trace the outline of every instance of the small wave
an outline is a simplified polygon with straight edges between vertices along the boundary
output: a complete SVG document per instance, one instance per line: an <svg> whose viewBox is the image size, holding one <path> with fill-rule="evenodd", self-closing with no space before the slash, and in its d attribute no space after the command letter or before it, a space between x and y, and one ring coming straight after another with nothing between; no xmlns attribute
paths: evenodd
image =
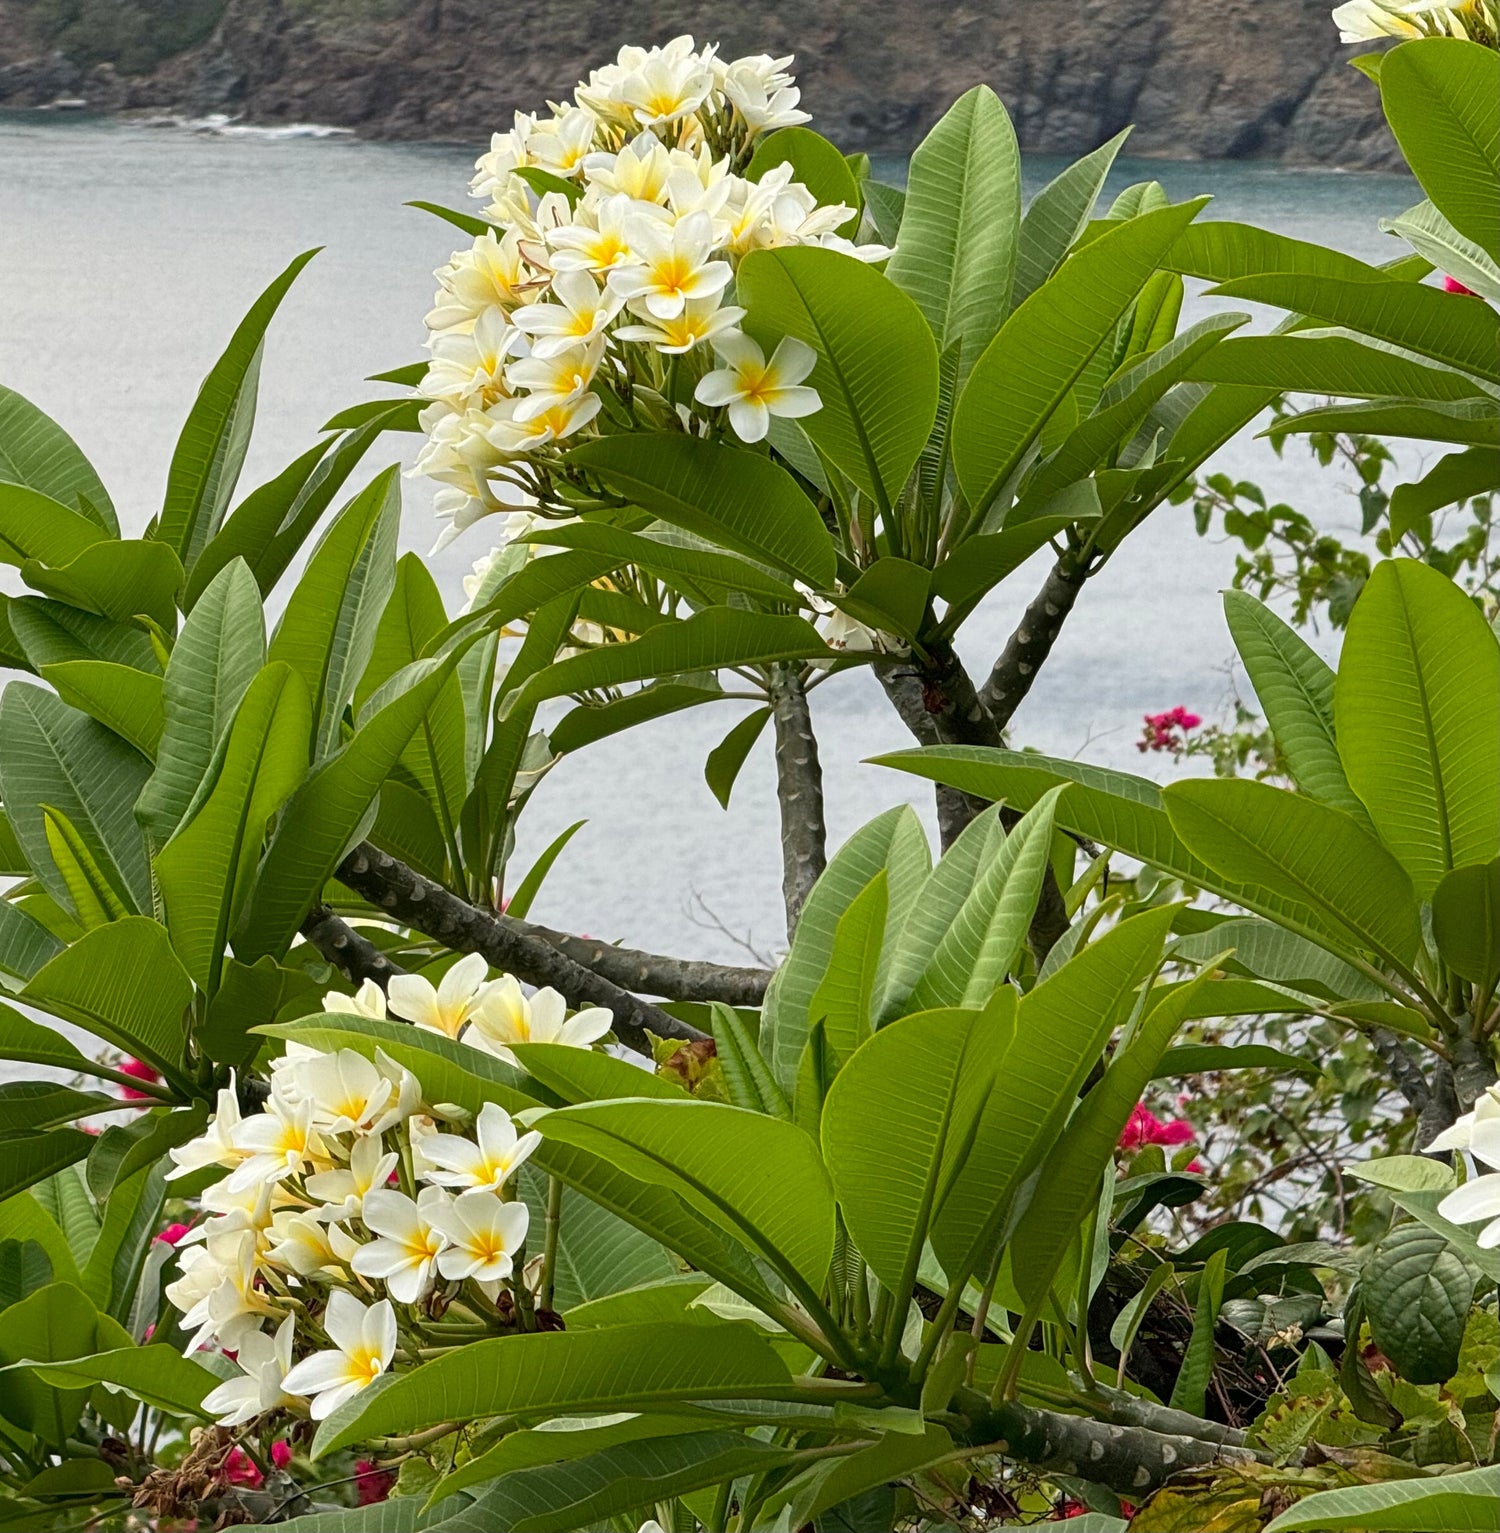
<svg viewBox="0 0 1500 1533"><path fill-rule="evenodd" d="M353 129L317 123L259 124L247 123L223 113L213 113L196 117L173 114L162 114L140 119L143 126L162 127L212 136L272 140L308 138L319 139L353 136Z"/></svg>

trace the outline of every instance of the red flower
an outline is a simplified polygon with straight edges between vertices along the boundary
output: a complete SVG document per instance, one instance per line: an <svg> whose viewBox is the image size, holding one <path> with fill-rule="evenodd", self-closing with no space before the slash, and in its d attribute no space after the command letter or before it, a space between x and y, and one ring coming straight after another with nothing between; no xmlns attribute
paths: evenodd
<svg viewBox="0 0 1500 1533"><path fill-rule="evenodd" d="M1444 276L1443 281L1444 291L1455 294L1478 297L1479 295L1462 283L1450 276Z"/></svg>
<svg viewBox="0 0 1500 1533"><path fill-rule="evenodd" d="M232 1485L240 1485L254 1489L261 1485L263 1478L261 1471L251 1458L239 1447L233 1447L223 1465L222 1473L225 1480Z"/></svg>
<svg viewBox="0 0 1500 1533"><path fill-rule="evenodd" d="M356 1488L358 1505L365 1506L381 1502L388 1498L397 1478L395 1472L380 1469L372 1460L358 1460L356 1464Z"/></svg>
<svg viewBox="0 0 1500 1533"><path fill-rule="evenodd" d="M273 1465L278 1469L283 1470L287 1468L291 1461L293 1456L291 1445L284 1440L277 1440L271 1446L271 1457Z"/></svg>
<svg viewBox="0 0 1500 1533"><path fill-rule="evenodd" d="M1193 1126L1186 1118L1164 1120L1159 1118L1142 1102L1138 1102L1129 1117L1119 1139L1119 1147L1129 1151L1137 1150L1149 1144L1168 1146L1179 1145L1192 1141L1196 1136Z"/></svg>
<svg viewBox="0 0 1500 1533"><path fill-rule="evenodd" d="M1186 747L1184 733L1198 727L1202 722L1202 718L1179 705L1167 711L1143 716L1145 727L1142 737L1137 743L1138 751L1166 751L1179 755Z"/></svg>
<svg viewBox="0 0 1500 1533"><path fill-rule="evenodd" d="M171 1223L156 1235L157 1240L175 1246L189 1233L191 1226L183 1223Z"/></svg>
<svg viewBox="0 0 1500 1533"><path fill-rule="evenodd" d="M160 1079L159 1073L149 1064L134 1057L124 1060L119 1067L121 1073L151 1084L157 1083ZM122 1098L128 1101L145 1101L152 1100L152 1095L129 1086L122 1086Z"/></svg>

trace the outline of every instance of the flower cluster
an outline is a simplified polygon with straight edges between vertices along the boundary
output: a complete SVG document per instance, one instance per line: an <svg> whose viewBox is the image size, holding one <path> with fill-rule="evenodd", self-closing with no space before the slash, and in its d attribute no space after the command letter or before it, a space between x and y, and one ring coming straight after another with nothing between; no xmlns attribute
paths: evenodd
<svg viewBox="0 0 1500 1533"><path fill-rule="evenodd" d="M1144 728L1142 736L1137 742L1137 751L1169 752L1180 756L1186 749L1185 733L1200 726L1202 718L1179 705L1165 712L1144 715Z"/></svg>
<svg viewBox="0 0 1500 1533"><path fill-rule="evenodd" d="M746 312L731 300L737 262L753 250L811 243L871 261L890 255L885 246L855 246L846 235L856 209L821 204L782 162L752 181L745 176L756 141L768 131L807 121L785 59L757 56L727 62L683 36L660 49L625 48L547 116L520 114L478 162L471 192L487 200L482 215L491 226L436 273L440 286L427 321L432 359L419 391L430 402L421 416L427 439L416 470L441 482L436 509L446 524L439 548L484 514L537 504L567 514L549 492L561 446L612 421L615 429L681 427L708 433L727 427L744 442L764 439L772 416L801 417L821 407L817 393L803 384L815 361L810 347L787 337L770 357L737 327Z"/></svg>
<svg viewBox="0 0 1500 1533"><path fill-rule="evenodd" d="M1330 13L1340 32L1340 41L1348 43L1395 37L1453 36L1494 47L1500 39L1500 20L1494 0L1349 0Z"/></svg>
<svg viewBox="0 0 1500 1533"><path fill-rule="evenodd" d="M1500 1086L1490 1085L1478 1099L1473 1109L1440 1134L1426 1148L1428 1152L1465 1150L1488 1171L1474 1176L1445 1197L1438 1207L1440 1216L1459 1224L1485 1223L1477 1238L1478 1246L1488 1249L1500 1247Z"/></svg>
<svg viewBox="0 0 1500 1533"><path fill-rule="evenodd" d="M166 1291L191 1336L188 1351L212 1345L234 1356L240 1374L211 1392L204 1404L226 1426L241 1425L271 1410L305 1410L318 1420L390 1369L403 1339L425 1347L509 1327L530 1298L521 1271L530 1213L515 1191L515 1175L540 1141L536 1132L520 1134L506 1110L490 1102L473 1118L454 1105L426 1103L416 1077L377 1048L372 1059L350 1048L327 1053L294 1044L272 1066L269 1094L259 1111L243 1114L233 1079L203 1136L171 1151L173 1179L217 1167L226 1174L201 1193L202 1222L162 1233L178 1252L179 1274ZM536 1040L588 1048L609 1026L610 1013L596 1010L568 1019L562 998L547 990L527 998L511 976L489 982L482 958L451 966L437 986L415 975L392 980L390 1010L419 1025L512 1060L509 1044ZM356 996L329 995L324 1008L385 1016L386 998L369 984Z"/></svg>
<svg viewBox="0 0 1500 1533"><path fill-rule="evenodd" d="M1126 1152L1135 1152L1149 1145L1156 1145L1165 1148L1182 1146L1193 1142L1197 1136L1195 1128L1186 1117L1165 1119L1159 1117L1141 1101L1133 1108L1119 1138L1118 1147ZM1203 1171L1201 1161L1192 1158L1183 1169L1193 1172ZM1184 1105L1187 1098L1179 1097L1179 1105Z"/></svg>

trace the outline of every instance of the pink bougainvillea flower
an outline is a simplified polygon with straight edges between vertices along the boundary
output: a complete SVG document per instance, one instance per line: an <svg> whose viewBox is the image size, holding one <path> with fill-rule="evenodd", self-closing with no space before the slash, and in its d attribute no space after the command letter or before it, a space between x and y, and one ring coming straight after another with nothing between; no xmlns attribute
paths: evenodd
<svg viewBox="0 0 1500 1533"><path fill-rule="evenodd" d="M177 1245L190 1230L191 1225L178 1222L167 1225L156 1237L157 1240L173 1246Z"/></svg>
<svg viewBox="0 0 1500 1533"><path fill-rule="evenodd" d="M396 1481L396 1473L381 1469L374 1461L362 1459L356 1462L356 1488L358 1505L365 1506L382 1502L387 1499Z"/></svg>
<svg viewBox="0 0 1500 1533"><path fill-rule="evenodd" d="M1443 281L1444 292L1469 296L1480 296L1471 289L1456 279L1450 276L1444 276Z"/></svg>
<svg viewBox="0 0 1500 1533"><path fill-rule="evenodd" d="M1130 1151L1137 1150L1147 1145L1175 1146L1190 1142L1197 1136L1192 1125L1186 1118L1162 1120L1142 1103L1138 1102L1132 1111L1120 1136L1119 1147Z"/></svg>
<svg viewBox="0 0 1500 1533"><path fill-rule="evenodd" d="M120 1072L133 1078L152 1084L159 1082L160 1078L159 1072L148 1063L137 1058L129 1057L119 1065ZM122 1086L122 1098L128 1101L148 1101L153 1099L151 1094L129 1086Z"/></svg>
<svg viewBox="0 0 1500 1533"><path fill-rule="evenodd" d="M285 1470L291 1462L293 1456L293 1452L290 1444L284 1440L278 1440L271 1445L271 1459L274 1466L280 1470Z"/></svg>
<svg viewBox="0 0 1500 1533"><path fill-rule="evenodd" d="M224 1462L222 1473L224 1478L230 1485L238 1485L253 1489L261 1485L263 1478L261 1471L251 1458L239 1447L233 1447Z"/></svg>
<svg viewBox="0 0 1500 1533"><path fill-rule="evenodd" d="M1153 751L1179 754L1186 748L1185 733L1198 727L1202 722L1201 717L1178 704L1170 710L1142 716L1145 727L1141 738L1137 743L1137 749L1141 752Z"/></svg>

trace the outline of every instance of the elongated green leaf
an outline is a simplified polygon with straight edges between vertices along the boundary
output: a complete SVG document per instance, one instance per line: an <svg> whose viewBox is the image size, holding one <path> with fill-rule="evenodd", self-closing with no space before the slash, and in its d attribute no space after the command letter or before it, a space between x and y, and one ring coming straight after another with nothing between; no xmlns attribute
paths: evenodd
<svg viewBox="0 0 1500 1533"><path fill-rule="evenodd" d="M714 670L728 665L759 664L824 656L829 652L815 629L804 618L757 613L729 607L710 607L679 621L666 622L633 641L608 645L546 665L503 702L501 718L532 708L548 698L635 681Z"/></svg>
<svg viewBox="0 0 1500 1533"><path fill-rule="evenodd" d="M129 904L94 858L86 841L65 815L47 805L42 805L43 825L52 861L68 890L69 904L79 923L85 930L130 914Z"/></svg>
<svg viewBox="0 0 1500 1533"><path fill-rule="evenodd" d="M198 986L211 994L216 990L228 940L248 900L270 820L303 780L312 719L304 680L288 664L272 662L253 680L237 710L209 789L156 859L156 874L164 897L173 944Z"/></svg>
<svg viewBox="0 0 1500 1533"><path fill-rule="evenodd" d="M728 808L734 784L750 752L772 716L771 707L758 708L739 720L707 756L704 769L705 781L722 808Z"/></svg>
<svg viewBox="0 0 1500 1533"><path fill-rule="evenodd" d="M1312 797L1346 811L1368 826L1364 805L1349 786L1334 738L1334 671L1291 628L1266 606L1244 591L1225 591L1223 599L1226 620L1261 707L1298 786Z"/></svg>
<svg viewBox="0 0 1500 1533"><path fill-rule="evenodd" d="M819 1291L832 1256L834 1225L833 1193L812 1140L793 1124L708 1100L654 1101L641 1099L580 1105L548 1113L536 1121L545 1138L565 1142L609 1159L630 1175L674 1192L703 1217L746 1241L788 1277Z"/></svg>
<svg viewBox="0 0 1500 1533"><path fill-rule="evenodd" d="M57 1031L27 1018L10 1007L0 1005L0 1059L40 1064L69 1073L86 1069L89 1063L77 1048Z"/></svg>
<svg viewBox="0 0 1500 1533"><path fill-rule="evenodd" d="M265 639L260 595L248 566L235 559L207 586L185 621L169 659L162 687L164 722L156 769L136 803L136 817L161 843L170 837L197 793L220 742L251 683L265 662Z"/></svg>
<svg viewBox="0 0 1500 1533"><path fill-rule="evenodd" d="M1321 407L1278 418L1261 434L1274 439L1293 433L1321 432L1381 435L1456 444L1470 444L1492 448L1500 444L1500 411L1491 400L1479 399L1445 402L1369 401L1355 404Z"/></svg>
<svg viewBox="0 0 1500 1533"><path fill-rule="evenodd" d="M702 591L719 602L730 591L746 592L797 606L801 599L793 586L749 561L727 554L691 546L597 522L583 522L539 527L520 541L617 555L621 563L635 565L686 589ZM696 444L697 439L678 436L656 439L620 436L585 445L596 447L608 444L618 456L621 447L646 440ZM798 491L799 505L784 524L776 521L767 531L782 539L805 519L803 508L812 506ZM719 469L731 471L732 485L712 484L711 494L722 499L729 488L736 494L744 487L736 477L740 466L724 462ZM798 555L823 566L827 561L809 537ZM728 546L737 546L738 536L718 530L714 537ZM814 533L825 548L832 549L820 520ZM758 511L771 509L759 498L747 502ZM746 461L761 464L768 460L740 453ZM757 468L751 477L766 477ZM769 551L756 556L770 558ZM790 500L782 509L791 510Z"/></svg>
<svg viewBox="0 0 1500 1533"><path fill-rule="evenodd" d="M47 805L65 815L111 883L135 910L151 909L151 880L143 841L131 809L151 769L145 758L110 730L38 687L12 682L0 702L0 794L9 811L12 828L35 874L52 897L66 903L69 891L48 850L42 805Z"/></svg>
<svg viewBox="0 0 1500 1533"><path fill-rule="evenodd" d="M1205 1409L1207 1389L1213 1374L1215 1355L1214 1333L1224 1292L1227 1252L1221 1249L1212 1253L1201 1276L1192 1330L1170 1399L1171 1408L1202 1415Z"/></svg>
<svg viewBox="0 0 1500 1533"><path fill-rule="evenodd" d="M110 537L118 537L119 529L112 502L100 478L72 438L38 407L10 389L0 386L0 481L24 485L96 521Z"/></svg>
<svg viewBox="0 0 1500 1533"><path fill-rule="evenodd" d="M74 1023L149 1062L170 1076L180 1071L185 1035L184 1013L192 998L191 980L173 950L164 927L147 917L131 916L87 932L40 969L20 993L22 1000Z"/></svg>
<svg viewBox="0 0 1500 1533"><path fill-rule="evenodd" d="M1418 898L1425 900L1450 868L1490 860L1500 842L1500 685L1500 644L1468 597L1443 575L1418 561L1399 559L1377 565L1352 613L1334 694L1339 750L1351 785L1363 800L1380 835L1412 877Z"/></svg>
<svg viewBox="0 0 1500 1533"><path fill-rule="evenodd" d="M1452 276L1478 295L1491 301L1500 301L1500 268L1495 259L1478 244L1461 234L1431 201L1423 201L1394 219L1383 219L1380 226L1384 232L1398 235L1438 269Z"/></svg>
<svg viewBox="0 0 1500 1533"><path fill-rule="evenodd" d="M1460 304L1441 290L1401 281L1354 281L1336 278L1275 273L1229 280L1210 291L1217 296L1266 303L1373 336L1434 360L1486 377L1494 371L1494 349L1500 340L1500 316L1480 303Z"/></svg>
<svg viewBox="0 0 1500 1533"><path fill-rule="evenodd" d="M987 86L979 85L959 97L913 153L908 174L907 194L896 251L887 267L888 279L914 299L931 326L940 353L959 344L959 377L965 377L998 328L1008 309L1019 241L1020 158L1014 131L1002 103Z"/></svg>
<svg viewBox="0 0 1500 1533"><path fill-rule="evenodd" d="M951 634L984 595L1075 521L1100 514L1097 492L1092 483L1085 483L1077 494L1056 499L1037 513L997 532L968 538L932 574L932 595L949 603L942 628ZM1057 506L1066 499L1069 509L1059 513Z"/></svg>
<svg viewBox="0 0 1500 1533"><path fill-rule="evenodd" d="M883 275L856 259L831 250L804 247L754 251L740 264L736 296L748 308L747 328L769 351L782 336L792 335L813 348L818 359L806 384L818 391L823 407L800 422L813 444L882 508L895 504L931 431L938 402L938 349L920 308Z"/></svg>
<svg viewBox="0 0 1500 1533"><path fill-rule="evenodd" d="M1471 378L1462 373L1425 365L1407 357L1336 334L1249 336L1228 341L1197 360L1188 374L1194 381L1239 384L1269 383L1284 390L1374 399L1395 396L1424 400L1455 401L1482 395Z"/></svg>
<svg viewBox="0 0 1500 1533"><path fill-rule="evenodd" d="M363 723L350 741L322 765L297 788L281 817L259 872L255 892L235 941L236 954L245 962L283 953L352 840L368 808L418 732L429 709L443 696L461 653L455 649L444 659L416 661L401 679L416 678Z"/></svg>
<svg viewBox="0 0 1500 1533"><path fill-rule="evenodd" d="M1174 956L1193 962L1205 962L1228 948L1234 948L1234 962L1259 978L1327 996L1330 1000L1383 1000L1389 994L1362 973L1312 941L1274 923L1254 917L1228 919L1195 934L1178 939L1173 946Z"/></svg>
<svg viewBox="0 0 1500 1533"><path fill-rule="evenodd" d="M0 1201L10 1198L84 1158L94 1146L93 1136L71 1127L63 1127L5 1142L5 1153L0 1156Z"/></svg>
<svg viewBox="0 0 1500 1533"><path fill-rule="evenodd" d="M42 1381L61 1389L85 1388L97 1383L116 1386L148 1404L174 1415L205 1417L201 1407L203 1397L220 1383L217 1375L168 1346L130 1347L66 1360L29 1361L8 1365L9 1369L24 1368Z"/></svg>
<svg viewBox="0 0 1500 1533"><path fill-rule="evenodd" d="M826 971L809 1005L809 1017L823 1024L827 1041L836 1058L844 1061L871 1035L875 1022L875 1004L881 957L890 907L888 873L883 867L840 916Z"/></svg>
<svg viewBox="0 0 1500 1533"><path fill-rule="evenodd" d="M1500 260L1500 67L1494 48L1455 38L1428 38L1401 45L1383 60L1379 82L1386 117L1407 161L1429 198L1460 233Z"/></svg>
<svg viewBox="0 0 1500 1533"><path fill-rule="evenodd" d="M1234 221L1217 219L1193 225L1181 235L1162 263L1163 267L1215 283L1266 274L1292 274L1371 282L1390 280L1388 272L1343 253L1320 245Z"/></svg>
<svg viewBox="0 0 1500 1533"><path fill-rule="evenodd" d="M54 1282L0 1313L0 1368L28 1359L39 1361L79 1356L94 1351L100 1328L100 1316L80 1288L70 1283ZM87 1397L87 1389L57 1390L25 1375L9 1374L0 1396L0 1415L51 1446L60 1448L76 1425ZM67 1130L76 1140L89 1137Z"/></svg>
<svg viewBox="0 0 1500 1533"><path fill-rule="evenodd" d="M1019 1001L1013 1042L1000 1061L996 1088L985 1105L969 1155L937 1213L931 1230L932 1246L945 1271L954 1277L976 1271L995 1248L1025 1181L1049 1151L1066 1122L1083 1081L1097 1061L1112 1031L1128 1017L1136 1002L1136 988L1158 965L1174 912L1169 906L1132 916L1089 945Z"/></svg>
<svg viewBox="0 0 1500 1533"><path fill-rule="evenodd" d="M29 559L22 566L23 578L35 589L47 596L123 623L143 614L168 630L176 625L176 597L183 583L183 572L175 554L167 546L147 541L101 541L88 546L64 565L56 566Z"/></svg>
<svg viewBox="0 0 1500 1533"><path fill-rule="evenodd" d="M67 703L99 721L146 756L154 759L164 726L162 677L108 661L76 660L45 666L39 672Z"/></svg>
<svg viewBox="0 0 1500 1533"><path fill-rule="evenodd" d="M743 1021L732 1008L716 1002L712 1008L712 1028L716 1046L716 1055L722 1068L732 1104L766 1115L787 1119L791 1118L791 1108Z"/></svg>
<svg viewBox="0 0 1500 1533"><path fill-rule="evenodd" d="M1035 195L1022 218L1011 302L1013 308L1019 305L1050 278L1086 227L1112 165L1131 130L1127 129L1068 167Z"/></svg>
<svg viewBox="0 0 1500 1533"><path fill-rule="evenodd" d="M1345 932L1348 941L1399 965L1410 964L1421 942L1420 921L1410 879L1395 858L1349 814L1263 783L1245 780L1175 782L1162 794L1173 828L1189 850L1232 880L1265 885L1313 908L1328 928Z"/></svg>
<svg viewBox="0 0 1500 1533"><path fill-rule="evenodd" d="M933 1215L961 1168L1015 1025L1015 995L1006 991L1003 1003L982 1011L950 1009L919 1012L881 1029L857 1049L832 1083L823 1107L821 1130L823 1150L849 1233L874 1273L904 1311Z"/></svg>
<svg viewBox="0 0 1500 1533"><path fill-rule="evenodd" d="M1419 529L1433 512L1453 503L1500 489L1500 453L1492 448L1475 447L1443 456L1420 480L1396 486L1390 495L1389 522L1392 541L1396 543L1410 532Z"/></svg>
<svg viewBox="0 0 1500 1533"><path fill-rule="evenodd" d="M314 1456L321 1458L343 1446L396 1431L415 1432L445 1421L466 1421L500 1414L539 1418L606 1413L665 1403L727 1397L788 1384L788 1369L765 1339L748 1327L645 1324L499 1338L468 1346L359 1396L328 1418L314 1442Z"/></svg>
<svg viewBox="0 0 1500 1533"><path fill-rule="evenodd" d="M769 562L821 590L832 585L835 567L834 548L817 509L787 472L765 456L678 433L643 435L629 433L599 439L573 449L567 458L664 521L730 549ZM618 539L600 552L616 553ZM583 537L595 538L602 528Z"/></svg>
<svg viewBox="0 0 1500 1533"><path fill-rule="evenodd" d="M95 521L34 488L0 479L0 562L22 567L32 560L53 566L67 565L92 546L110 541L108 533Z"/></svg>
<svg viewBox="0 0 1500 1533"><path fill-rule="evenodd" d="M266 328L291 284L316 251L298 256L254 303L202 385L174 451L156 537L174 551L185 568L190 568L221 520L231 498L245 454L254 413L262 344Z"/></svg>
<svg viewBox="0 0 1500 1533"><path fill-rule="evenodd" d="M1500 977L1500 857L1483 864L1469 864L1445 874L1432 895L1432 927L1441 958L1459 975L1484 988L1492 988Z"/></svg>
<svg viewBox="0 0 1500 1533"><path fill-rule="evenodd" d="M782 1089L790 1095L795 1089L799 1063L807 1040L812 999L827 970L842 915L883 867L890 869L891 926L904 919L906 907L895 868L901 864L908 880L924 877L930 857L924 833L913 809L903 805L890 809L857 831L836 853L806 900L789 953L771 984L763 1013L760 1043Z"/></svg>
<svg viewBox="0 0 1500 1533"><path fill-rule="evenodd" d="M95 1092L82 1092L54 1081L0 1081L0 1140L9 1140L19 1136L28 1137L40 1131L72 1122L118 1105L118 1099Z"/></svg>
<svg viewBox="0 0 1500 1533"><path fill-rule="evenodd" d="M1190 1074L1240 1069L1264 1069L1315 1076L1323 1072L1316 1062L1263 1045L1180 1045L1167 1049L1154 1073L1153 1079L1171 1079Z"/></svg>
<svg viewBox="0 0 1500 1533"><path fill-rule="evenodd" d="M340 512L312 554L273 637L267 654L272 661L284 661L301 675L311 699L315 728L313 760L326 756L338 742L343 713L368 662L382 611L394 587L396 542L400 513L400 469L394 466L381 473Z"/></svg>
<svg viewBox="0 0 1500 1533"><path fill-rule="evenodd" d="M77 1284L80 1277L64 1231L31 1192L19 1193L0 1203L0 1242L35 1243L42 1248L55 1279Z"/></svg>
<svg viewBox="0 0 1500 1533"><path fill-rule="evenodd" d="M0 971L23 980L29 979L42 965L62 949L64 944L36 919L10 900L0 898Z"/></svg>
<svg viewBox="0 0 1500 1533"><path fill-rule="evenodd" d="M1491 1533L1500 1514L1500 1488L1496 1487L1493 1468L1485 1467L1428 1477L1375 1483L1319 1492L1299 1500L1267 1525L1266 1533L1299 1533L1303 1530L1331 1533L1379 1528L1382 1533Z"/></svg>
<svg viewBox="0 0 1500 1533"><path fill-rule="evenodd" d="M1064 262L1055 275L1011 314L976 366L957 404L952 433L953 462L960 484L973 507L986 509L1101 345L1109 338L1170 246L1205 203L1200 200L1143 215L1105 233Z"/></svg>

